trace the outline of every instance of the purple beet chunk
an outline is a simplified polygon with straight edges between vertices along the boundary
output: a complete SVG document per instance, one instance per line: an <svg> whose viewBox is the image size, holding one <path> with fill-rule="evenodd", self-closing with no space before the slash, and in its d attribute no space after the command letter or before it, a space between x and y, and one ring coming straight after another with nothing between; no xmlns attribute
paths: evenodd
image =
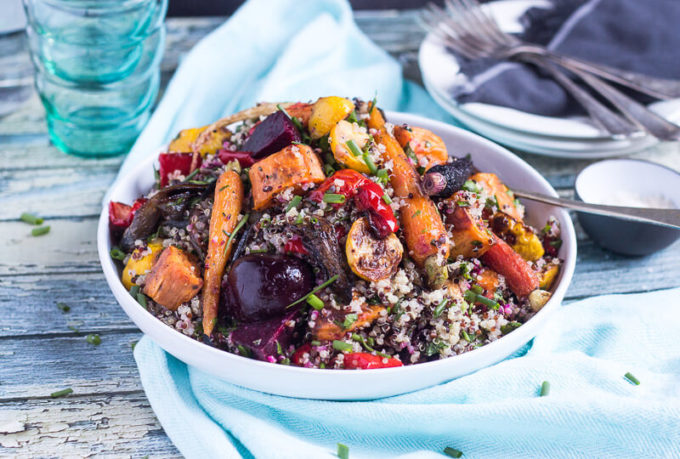
<svg viewBox="0 0 680 459"><path fill-rule="evenodd" d="M253 132L245 141L241 149L243 151L251 152L252 156L257 159L261 159L280 150L293 143L301 140L300 134L293 122L281 111L277 111L266 118L254 128Z"/></svg>
<svg viewBox="0 0 680 459"><path fill-rule="evenodd" d="M276 342L283 348L288 347L291 343L294 331L294 324L288 325L289 322L295 318L299 311L295 310L286 313L284 316L259 322L241 324L238 328L231 333L231 340L236 345L242 345L251 351L253 356L259 360L267 361L269 356L276 356L278 347Z"/></svg>

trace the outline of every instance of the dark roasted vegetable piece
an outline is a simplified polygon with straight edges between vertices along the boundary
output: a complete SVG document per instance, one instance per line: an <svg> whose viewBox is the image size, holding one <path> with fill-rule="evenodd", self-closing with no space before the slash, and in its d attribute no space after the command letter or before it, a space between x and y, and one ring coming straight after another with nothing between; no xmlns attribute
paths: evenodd
<svg viewBox="0 0 680 459"><path fill-rule="evenodd" d="M115 236L119 236L127 227L129 227L134 217L135 212L147 201L145 198L139 198L134 202L132 206L123 203L112 201L109 204L109 226L110 230Z"/></svg>
<svg viewBox="0 0 680 459"><path fill-rule="evenodd" d="M252 322L264 320L283 315L287 306L311 291L314 286L314 278L311 267L304 261L295 257L276 255L247 255L236 260L229 272L224 283L221 298L226 313L230 316L244 322ZM303 307L301 302L298 307Z"/></svg>
<svg viewBox="0 0 680 459"><path fill-rule="evenodd" d="M259 360L267 361L271 361L271 357L276 358L278 347L287 348L291 343L294 332L294 328L292 320L294 320L299 311L294 310L282 316L268 320L244 324L240 324L237 329L232 332L230 336L231 341L237 346L242 346L250 351L253 357Z"/></svg>
<svg viewBox="0 0 680 459"><path fill-rule="evenodd" d="M279 151L294 142L299 142L301 139L300 134L295 125L285 113L281 111L277 111L266 118L256 126L251 135L247 138L242 147L242 150L252 153L253 158L260 159Z"/></svg>
<svg viewBox="0 0 680 459"><path fill-rule="evenodd" d="M334 292L344 301L348 303L351 299L351 290L352 286L347 273L347 265L334 228L326 219L319 218L317 223L311 223L303 228L303 243L310 255L310 260L313 266L320 271L321 277L317 277L318 283L328 280L334 275L338 275L338 279L330 285Z"/></svg>
<svg viewBox="0 0 680 459"><path fill-rule="evenodd" d="M122 250L129 252L134 249L134 241L140 239L145 239L155 231L160 219L164 215L162 205L171 200L177 199L177 195L188 192L197 193L203 192L210 188L210 185L202 184L180 183L162 189L151 198L141 205L137 210L131 223L124 232L122 236L119 244Z"/></svg>
<svg viewBox="0 0 680 459"><path fill-rule="evenodd" d="M447 198L457 191L461 189L468 178L473 172L473 164L469 157L459 158L454 162L434 166L427 171L423 177L422 183L424 191L429 195L436 197Z"/></svg>

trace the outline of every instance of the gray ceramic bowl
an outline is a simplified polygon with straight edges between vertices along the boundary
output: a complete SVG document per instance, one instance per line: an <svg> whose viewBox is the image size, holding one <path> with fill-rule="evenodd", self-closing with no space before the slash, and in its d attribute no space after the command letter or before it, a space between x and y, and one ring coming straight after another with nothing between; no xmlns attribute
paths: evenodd
<svg viewBox="0 0 680 459"><path fill-rule="evenodd" d="M666 199L673 202L676 208L680 208L680 173L672 169L647 161L627 159L616 159L602 161L592 164L581 171L576 179L575 186L576 197L584 202L602 204L625 205L607 201L619 193L634 193L644 196L662 196ZM603 247L620 254L638 256L647 255L667 247L680 237L680 230L649 224L629 221L618 218L579 213L579 220L584 229L593 240Z"/></svg>

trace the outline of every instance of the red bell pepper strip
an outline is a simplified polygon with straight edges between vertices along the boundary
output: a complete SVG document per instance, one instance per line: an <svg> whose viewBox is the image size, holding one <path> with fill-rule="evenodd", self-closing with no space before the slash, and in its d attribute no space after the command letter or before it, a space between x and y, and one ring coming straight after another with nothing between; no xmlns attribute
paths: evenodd
<svg viewBox="0 0 680 459"><path fill-rule="evenodd" d="M309 354L311 350L311 346L308 342L299 347L294 353L291 360L294 365L301 366L305 366L303 360L303 356L305 353Z"/></svg>
<svg viewBox="0 0 680 459"><path fill-rule="evenodd" d="M347 199L353 198L358 209L367 212L372 226L377 232L379 237L383 238L399 229L398 222L391 208L382 197L386 194L381 186L352 169L345 169L338 171L328 178L315 190L310 193L309 198L317 202L321 202L325 193L333 187L333 193L344 195ZM342 204L333 204L337 207Z"/></svg>
<svg viewBox="0 0 680 459"><path fill-rule="evenodd" d="M368 353L360 352L356 352L352 353L348 353L344 354L344 369L372 369L398 367L403 366L403 363L399 360L395 358L385 358Z"/></svg>
<svg viewBox="0 0 680 459"><path fill-rule="evenodd" d="M110 230L116 234L121 233L130 225L134 217L135 212L148 200L144 198L139 198L134 202L132 206L119 202L111 201L109 204L109 220Z"/></svg>
<svg viewBox="0 0 680 459"><path fill-rule="evenodd" d="M159 156L159 165L160 187L162 188L168 185L169 179L169 175L178 172L182 175L186 176L190 173L193 154L191 153L161 153ZM201 161L199 157L199 167Z"/></svg>
<svg viewBox="0 0 680 459"><path fill-rule="evenodd" d="M218 152L218 156L221 162L225 164L231 161L236 160L238 161L241 167L250 167L255 163L255 159L252 157L250 152L232 151L223 149Z"/></svg>
<svg viewBox="0 0 680 459"><path fill-rule="evenodd" d="M497 238L496 242L482 255L481 261L499 274L504 276L508 287L519 297L524 297L539 287L539 280L537 275L532 269L530 265L502 239Z"/></svg>
<svg viewBox="0 0 680 459"><path fill-rule="evenodd" d="M303 255L307 255L308 253L307 249L304 246L300 237L294 236L287 241L284 246L284 252L289 253L295 253Z"/></svg>

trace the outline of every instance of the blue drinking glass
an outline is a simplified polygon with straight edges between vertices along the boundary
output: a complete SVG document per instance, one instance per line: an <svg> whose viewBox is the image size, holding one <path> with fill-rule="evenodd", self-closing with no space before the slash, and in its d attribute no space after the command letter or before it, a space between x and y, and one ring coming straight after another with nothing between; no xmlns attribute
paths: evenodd
<svg viewBox="0 0 680 459"><path fill-rule="evenodd" d="M32 59L36 72L36 86L46 111L48 128L51 140L59 148L68 153L88 157L109 156L127 152L146 123L159 90L160 64L165 42L164 18L167 8L167 0L23 0L28 19L27 34Z"/></svg>

